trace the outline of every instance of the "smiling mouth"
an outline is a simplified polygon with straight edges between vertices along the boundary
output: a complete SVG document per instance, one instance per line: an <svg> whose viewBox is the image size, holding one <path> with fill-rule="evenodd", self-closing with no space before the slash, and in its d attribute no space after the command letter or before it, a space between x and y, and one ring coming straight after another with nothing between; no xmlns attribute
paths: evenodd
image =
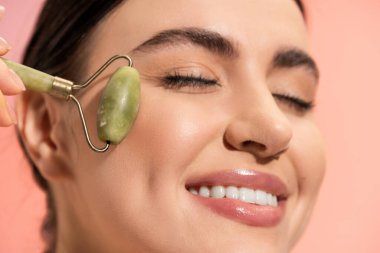
<svg viewBox="0 0 380 253"><path fill-rule="evenodd" d="M189 180L185 187L190 194L192 200L201 207L205 207L215 213L224 217L250 226L271 227L278 225L282 220L285 214L286 203L288 196L286 185L276 176L251 170L238 170L219 172Z"/></svg>

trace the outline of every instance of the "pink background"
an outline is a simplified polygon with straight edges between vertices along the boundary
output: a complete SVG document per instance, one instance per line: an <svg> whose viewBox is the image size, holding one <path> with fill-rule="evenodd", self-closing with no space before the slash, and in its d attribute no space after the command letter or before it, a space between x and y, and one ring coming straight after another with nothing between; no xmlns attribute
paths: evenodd
<svg viewBox="0 0 380 253"><path fill-rule="evenodd" d="M376 192L380 176L380 163L378 159L380 136L380 62L380 2L376 0L351 1L343 0L305 0L309 13L309 25L314 54L321 69L322 77L316 114L318 122L324 134L328 148L328 169L325 180L311 224L293 253L305 253L336 252L355 253L359 252L379 253L377 244L380 233L380 200ZM14 128L1 128L0 136L0 252L42 252L42 247L38 231L44 208L44 197L34 184L25 159L17 143ZM30 33L42 0L1 0L0 4L5 5L7 12L0 24L0 35L6 38L14 49L7 57L18 61Z"/></svg>

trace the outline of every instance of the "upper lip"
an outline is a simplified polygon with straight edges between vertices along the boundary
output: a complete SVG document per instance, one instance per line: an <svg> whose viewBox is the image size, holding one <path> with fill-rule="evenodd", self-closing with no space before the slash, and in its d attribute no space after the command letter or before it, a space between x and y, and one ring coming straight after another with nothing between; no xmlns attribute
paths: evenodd
<svg viewBox="0 0 380 253"><path fill-rule="evenodd" d="M186 188L196 187L204 185L209 186L213 186L218 185L227 186L231 185L233 186L251 188L257 190L262 190L276 196L281 198L279 199L286 199L288 196L288 191L287 187L283 181L278 177L274 175L249 169L233 169L235 170L213 172L205 175L199 176L189 179L186 183Z"/></svg>

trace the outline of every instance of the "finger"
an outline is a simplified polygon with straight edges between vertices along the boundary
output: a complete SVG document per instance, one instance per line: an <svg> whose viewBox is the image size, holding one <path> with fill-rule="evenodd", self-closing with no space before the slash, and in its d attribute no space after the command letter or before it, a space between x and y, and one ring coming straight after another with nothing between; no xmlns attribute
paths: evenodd
<svg viewBox="0 0 380 253"><path fill-rule="evenodd" d="M6 40L4 38L0 37L0 56L5 55L9 50L10 52L11 47L10 46Z"/></svg>
<svg viewBox="0 0 380 253"><path fill-rule="evenodd" d="M4 39L0 37L0 55L3 55L7 53L11 48L5 39ZM0 20L4 14L5 10L4 6L0 5Z"/></svg>
<svg viewBox="0 0 380 253"><path fill-rule="evenodd" d="M20 79L13 70L9 69L6 64L2 61L0 59L0 90L3 94L8 95L15 95L20 93L25 90L25 87Z"/></svg>
<svg viewBox="0 0 380 253"><path fill-rule="evenodd" d="M14 112L10 105L6 99L0 91L0 127L10 126L16 123L16 117Z"/></svg>
<svg viewBox="0 0 380 253"><path fill-rule="evenodd" d="M0 6L0 18L4 15L5 11L5 7L1 5Z"/></svg>

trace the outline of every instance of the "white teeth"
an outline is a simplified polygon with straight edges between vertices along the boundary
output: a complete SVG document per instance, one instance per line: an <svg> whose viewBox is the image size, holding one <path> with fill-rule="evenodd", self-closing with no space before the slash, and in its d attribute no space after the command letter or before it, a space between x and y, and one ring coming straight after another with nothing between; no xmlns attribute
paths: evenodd
<svg viewBox="0 0 380 253"><path fill-rule="evenodd" d="M277 207L278 205L278 198L277 197L272 195L273 199L272 201L273 205L273 206Z"/></svg>
<svg viewBox="0 0 380 253"><path fill-rule="evenodd" d="M273 196L271 194L267 193L266 196L268 205L273 206L274 205L273 200Z"/></svg>
<svg viewBox="0 0 380 253"><path fill-rule="evenodd" d="M203 197L210 197L210 191L208 187L206 186L201 186L199 191L199 195Z"/></svg>
<svg viewBox="0 0 380 253"><path fill-rule="evenodd" d="M211 196L213 198L224 198L225 196L225 188L222 186L213 186L211 189L210 197Z"/></svg>
<svg viewBox="0 0 380 253"><path fill-rule="evenodd" d="M247 200L248 203L252 203L252 204L256 203L256 192L254 190L250 189L249 190L247 193L248 193Z"/></svg>
<svg viewBox="0 0 380 253"><path fill-rule="evenodd" d="M210 187L206 186L201 186L198 191L193 186L189 190L192 194L197 195L208 198L216 198L220 199L221 198L238 199L243 202L255 204L260 205L267 205L275 207L279 206L278 205L278 200L277 196L275 196L262 190L254 190L249 188L243 187L239 188L234 186L230 186L226 187L218 185L219 186L212 186L210 191Z"/></svg>
<svg viewBox="0 0 380 253"><path fill-rule="evenodd" d="M228 186L226 189L226 197L232 199L239 199L239 189L237 187L233 186Z"/></svg>
<svg viewBox="0 0 380 253"><path fill-rule="evenodd" d="M251 203L256 203L256 195L254 190L247 188L242 187L239 191L239 199L244 202Z"/></svg>
<svg viewBox="0 0 380 253"><path fill-rule="evenodd" d="M256 193L256 203L260 205L267 205L267 203L268 205L267 196L266 192L259 190L257 190Z"/></svg>
<svg viewBox="0 0 380 253"><path fill-rule="evenodd" d="M276 207L277 205L278 207L278 202L277 197L272 195L273 194L266 193L266 196L268 205Z"/></svg>
<svg viewBox="0 0 380 253"><path fill-rule="evenodd" d="M190 188L190 190L189 190L192 194L197 195L198 195L198 193L196 189L194 188Z"/></svg>

